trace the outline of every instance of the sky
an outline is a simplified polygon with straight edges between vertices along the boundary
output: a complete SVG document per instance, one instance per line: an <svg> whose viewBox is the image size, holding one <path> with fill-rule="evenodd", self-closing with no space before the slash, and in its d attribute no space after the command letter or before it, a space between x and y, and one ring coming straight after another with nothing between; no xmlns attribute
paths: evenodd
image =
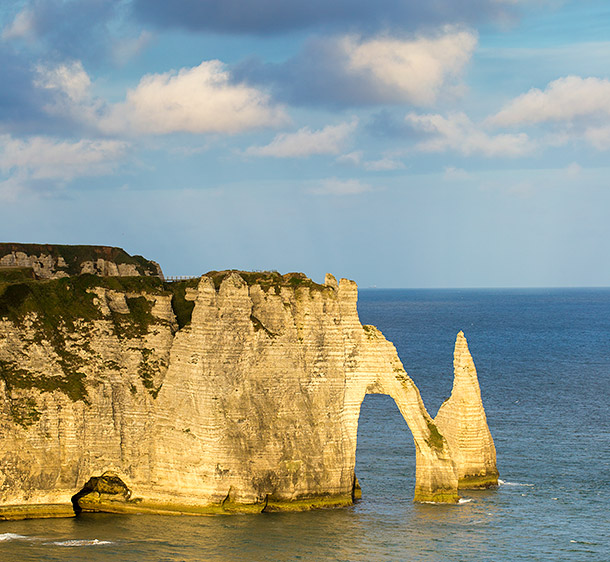
<svg viewBox="0 0 610 562"><path fill-rule="evenodd" d="M160 263L166 275L196 275L222 269L301 271L321 283L326 272L355 280L362 287L525 287L610 286L610 3L606 0L307 0L4 0L0 6L0 241L119 246Z"/></svg>

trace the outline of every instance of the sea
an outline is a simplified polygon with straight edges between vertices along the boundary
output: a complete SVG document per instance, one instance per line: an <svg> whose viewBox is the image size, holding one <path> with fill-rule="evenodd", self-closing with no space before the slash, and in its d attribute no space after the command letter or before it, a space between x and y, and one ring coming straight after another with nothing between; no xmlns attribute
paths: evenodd
<svg viewBox="0 0 610 562"><path fill-rule="evenodd" d="M368 395L362 406L359 426L356 471L363 490L363 500L349 508L308 512L204 517L90 514L71 519L0 522L0 561L232 562L237 561L426 562L606 562L610 561L610 289L412 290L369 289L360 291L359 310L362 323L376 325L395 346L407 371L419 387L427 409L433 416L452 389L452 355L456 334L463 329L477 368L484 405L497 451L500 486L486 491L463 491L459 505L413 504L415 457L412 437L393 400L386 396Z"/></svg>

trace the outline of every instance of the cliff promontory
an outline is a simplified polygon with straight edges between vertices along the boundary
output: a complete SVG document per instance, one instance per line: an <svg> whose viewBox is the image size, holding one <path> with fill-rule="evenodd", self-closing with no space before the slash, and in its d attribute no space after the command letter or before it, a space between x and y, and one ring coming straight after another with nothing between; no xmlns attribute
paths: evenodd
<svg viewBox="0 0 610 562"><path fill-rule="evenodd" d="M220 513L349 505L360 492L354 472L358 421L361 403L368 392L392 395L413 434L416 453L416 501L457 502L459 487L491 485L497 482L494 445L488 431L473 363L461 333L456 344L455 380L452 398L440 409L436 422L428 414L415 384L406 373L393 345L373 326L362 326L357 315L357 286L351 281L327 276L324 284L317 284L301 274L255 273L229 271L208 273L198 279L169 283L158 277L101 277L88 274L44 280L24 279L0 284L0 518L65 515L74 511Z"/></svg>

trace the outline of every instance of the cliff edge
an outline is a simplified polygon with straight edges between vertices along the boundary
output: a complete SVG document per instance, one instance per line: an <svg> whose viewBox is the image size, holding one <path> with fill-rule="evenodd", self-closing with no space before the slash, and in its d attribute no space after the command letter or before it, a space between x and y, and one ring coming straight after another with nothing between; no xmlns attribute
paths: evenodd
<svg viewBox="0 0 610 562"><path fill-rule="evenodd" d="M485 474L485 485L494 484L495 454L490 434L473 449L469 418L486 427L482 406L472 415L471 399L452 401L434 421L427 412L417 388L404 369L393 345L373 326L362 326L357 315L357 284L328 275L324 284L317 284L301 274L211 272L195 280L167 283L158 277L98 277L87 275L44 281L23 281L0 288L0 518L64 515L82 511L180 513L227 513L350 505L360 492L354 472L358 418L366 393L386 393L394 398L412 433L416 451L416 501L455 503L464 477ZM467 369L471 388L477 373Z"/></svg>

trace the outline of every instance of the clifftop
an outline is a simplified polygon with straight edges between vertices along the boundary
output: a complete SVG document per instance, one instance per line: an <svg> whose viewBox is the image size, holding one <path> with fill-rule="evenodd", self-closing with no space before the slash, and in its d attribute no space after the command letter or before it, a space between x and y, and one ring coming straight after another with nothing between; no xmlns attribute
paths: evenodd
<svg viewBox="0 0 610 562"><path fill-rule="evenodd" d="M31 272L23 271L24 277L31 276L41 279L52 279L88 273L100 276L163 276L160 266L155 262L138 255L131 256L121 248L106 246L72 245L10 243L0 243L0 271L7 269L16 269L31 270Z"/></svg>

